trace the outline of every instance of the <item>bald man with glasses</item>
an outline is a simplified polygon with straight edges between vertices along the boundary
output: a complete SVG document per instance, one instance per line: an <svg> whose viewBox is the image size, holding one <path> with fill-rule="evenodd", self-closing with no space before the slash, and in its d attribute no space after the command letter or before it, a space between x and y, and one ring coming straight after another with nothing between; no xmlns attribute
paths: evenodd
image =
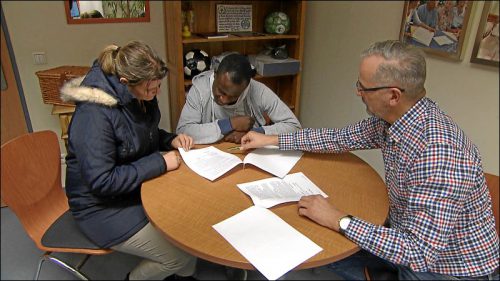
<svg viewBox="0 0 500 281"><path fill-rule="evenodd" d="M442 111L431 99L427 98L424 86L426 75L426 63L421 51L398 41L376 42L362 53L356 90L371 117L344 128L303 129L294 133L275 135L263 135L256 132L250 132L241 138L242 150L277 144L281 150L300 150L325 153L338 153L355 150L370 149L381 149L385 166L385 179L389 200L389 216L387 225L375 225L338 209L322 196L303 196L298 203L298 213L324 226L340 233L363 249L352 256L329 265L334 272L347 280L365 280L364 269L375 267L394 274L393 279L415 280L498 280L499 241L496 231L491 199L485 180L479 150L452 119Z"/></svg>

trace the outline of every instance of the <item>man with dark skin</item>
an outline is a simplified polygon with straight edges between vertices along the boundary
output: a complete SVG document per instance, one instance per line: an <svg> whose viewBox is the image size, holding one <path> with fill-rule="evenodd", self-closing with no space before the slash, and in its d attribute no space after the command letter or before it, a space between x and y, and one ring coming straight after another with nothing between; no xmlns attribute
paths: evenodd
<svg viewBox="0 0 500 281"><path fill-rule="evenodd" d="M232 54L224 57L216 71L207 71L193 77L193 85L190 89L177 126L177 133L183 133L192 136L196 144L208 144L222 140L239 144L243 135L250 131L254 131L266 134L275 134L293 132L301 128L300 123L287 105L270 89L264 84L252 79L255 73L246 57L239 54Z"/></svg>

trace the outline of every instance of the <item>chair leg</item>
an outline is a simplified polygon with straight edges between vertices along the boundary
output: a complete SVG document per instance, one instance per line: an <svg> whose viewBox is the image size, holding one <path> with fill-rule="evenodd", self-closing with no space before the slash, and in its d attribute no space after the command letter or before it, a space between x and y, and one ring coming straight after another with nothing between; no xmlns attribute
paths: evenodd
<svg viewBox="0 0 500 281"><path fill-rule="evenodd" d="M37 271L36 270L35 275L33 279L34 280L38 280L40 271L41 271L42 264L45 260L45 255L41 257L38 264Z"/></svg>
<svg viewBox="0 0 500 281"><path fill-rule="evenodd" d="M74 267L51 255L51 252L46 252L41 258L38 267L34 280L38 280L39 274L41 270L42 263L46 260L52 261L55 264L65 269L81 280L89 280L87 276L86 276L81 272L79 270L84 264L90 256L91 255L85 255L84 259L79 263L77 267Z"/></svg>

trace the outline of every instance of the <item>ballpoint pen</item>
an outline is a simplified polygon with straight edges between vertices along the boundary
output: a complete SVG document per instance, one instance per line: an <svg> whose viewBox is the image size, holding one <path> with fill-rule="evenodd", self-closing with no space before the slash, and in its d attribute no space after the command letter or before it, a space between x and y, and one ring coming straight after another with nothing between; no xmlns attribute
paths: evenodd
<svg viewBox="0 0 500 281"><path fill-rule="evenodd" d="M241 147L239 146L232 146L234 147L229 147L227 150L231 151L236 150L241 150Z"/></svg>

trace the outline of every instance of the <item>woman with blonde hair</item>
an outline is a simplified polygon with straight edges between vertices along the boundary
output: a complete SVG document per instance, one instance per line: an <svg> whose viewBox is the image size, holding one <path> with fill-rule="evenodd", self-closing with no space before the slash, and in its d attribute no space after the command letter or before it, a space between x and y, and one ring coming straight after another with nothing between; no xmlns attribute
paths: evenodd
<svg viewBox="0 0 500 281"><path fill-rule="evenodd" d="M174 150L180 147L189 150L193 144L192 138L186 135L166 132L158 127L161 115L156 97L159 93L162 80L168 72L165 64L149 45L139 41L133 41L121 47L114 45L106 46L85 77L73 80L64 85L61 91L62 100L75 102L76 106L69 128L69 136L65 187L71 211L83 233L97 245L144 258L126 277L131 280L160 279L178 279L182 276L194 280L191 276L195 273L196 259L170 243L163 236L147 219L141 202L140 191L143 182L179 167L180 159ZM159 151L171 151L165 153Z"/></svg>

